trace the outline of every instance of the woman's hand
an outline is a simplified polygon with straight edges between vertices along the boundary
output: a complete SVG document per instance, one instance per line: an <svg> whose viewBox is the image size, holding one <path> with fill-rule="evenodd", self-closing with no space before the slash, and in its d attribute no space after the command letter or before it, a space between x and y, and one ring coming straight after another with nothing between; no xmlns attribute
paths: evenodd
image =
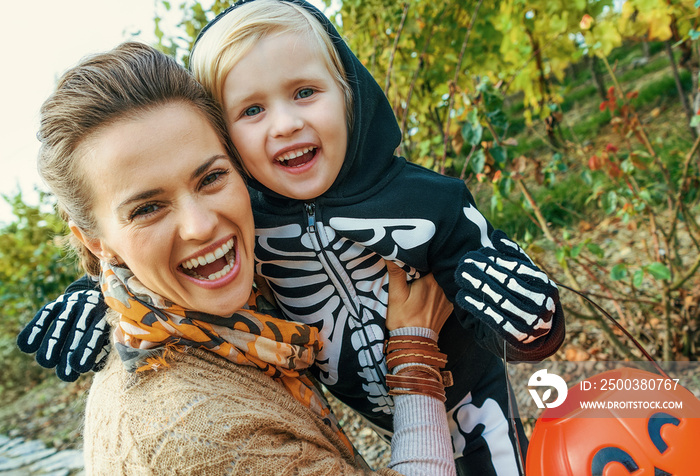
<svg viewBox="0 0 700 476"><path fill-rule="evenodd" d="M418 327L429 328L438 333L454 308L431 274L425 276L409 284L406 280L406 273L393 262L386 261L389 277L389 290L386 326L389 331L404 327Z"/></svg>

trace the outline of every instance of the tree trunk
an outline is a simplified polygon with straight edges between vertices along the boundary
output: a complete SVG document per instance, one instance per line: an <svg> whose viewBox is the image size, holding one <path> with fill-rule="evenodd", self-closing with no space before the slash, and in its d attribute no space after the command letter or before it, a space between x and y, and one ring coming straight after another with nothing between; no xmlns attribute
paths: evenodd
<svg viewBox="0 0 700 476"><path fill-rule="evenodd" d="M696 132L694 128L690 127L690 122L693 116L693 112L690 105L687 95L683 89L673 52L671 41L665 41L665 47L672 69L672 71L676 86L684 111L686 115L689 127L694 137L696 137Z"/></svg>
<svg viewBox="0 0 700 476"><path fill-rule="evenodd" d="M595 84L599 95L603 101L607 100L607 93L603 77L597 66L598 65L598 61L595 55L587 55L586 58L589 66L590 72Z"/></svg>
<svg viewBox="0 0 700 476"><path fill-rule="evenodd" d="M649 42L647 41L643 41L642 43L642 47L644 56L648 61L650 58L650 51Z"/></svg>
<svg viewBox="0 0 700 476"><path fill-rule="evenodd" d="M532 50L534 51L534 55L538 71L538 81L540 93L539 106L541 111L545 107L550 99L551 95L549 86L543 64L543 55L538 41L530 30L526 30L531 43ZM557 124L556 118L551 114L544 120L545 129L548 139L551 145L555 147L560 146L555 132Z"/></svg>
<svg viewBox="0 0 700 476"><path fill-rule="evenodd" d="M694 49L694 54L695 58L690 62L692 66L690 67L692 82L692 100L693 114L696 115L700 112L700 85L698 79L700 64L700 45L697 45L697 50ZM696 136L700 136L700 124L695 126Z"/></svg>

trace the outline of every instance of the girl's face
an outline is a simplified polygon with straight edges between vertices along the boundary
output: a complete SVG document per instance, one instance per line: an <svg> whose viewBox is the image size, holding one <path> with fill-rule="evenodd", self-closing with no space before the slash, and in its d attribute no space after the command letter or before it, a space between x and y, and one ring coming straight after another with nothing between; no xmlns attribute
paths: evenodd
<svg viewBox="0 0 700 476"><path fill-rule="evenodd" d="M329 70L321 54L304 35L287 33L263 38L230 70L224 84L223 105L231 137L248 172L266 187L282 195L299 200L313 199L327 191L336 179L344 161L348 140L344 94Z"/></svg>
<svg viewBox="0 0 700 476"><path fill-rule="evenodd" d="M81 144L83 169L95 197L94 208L98 229L98 238L89 238L73 225L72 230L99 258L106 260L113 256L126 265L146 287L171 301L188 309L224 316L229 315L242 307L250 295L253 279L254 222L246 186L236 171L212 126L193 106L182 103L171 103L107 126Z"/></svg>

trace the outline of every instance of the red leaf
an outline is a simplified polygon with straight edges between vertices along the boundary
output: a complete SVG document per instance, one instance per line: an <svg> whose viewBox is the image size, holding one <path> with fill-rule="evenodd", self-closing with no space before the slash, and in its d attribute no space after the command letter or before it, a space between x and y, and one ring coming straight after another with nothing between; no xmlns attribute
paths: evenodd
<svg viewBox="0 0 700 476"><path fill-rule="evenodd" d="M614 163L610 163L609 165L608 172L609 176L613 178L618 178L622 176L623 174L622 170Z"/></svg>
<svg viewBox="0 0 700 476"><path fill-rule="evenodd" d="M593 171L602 169L605 163L603 159L595 155L588 160L588 165L589 169Z"/></svg>

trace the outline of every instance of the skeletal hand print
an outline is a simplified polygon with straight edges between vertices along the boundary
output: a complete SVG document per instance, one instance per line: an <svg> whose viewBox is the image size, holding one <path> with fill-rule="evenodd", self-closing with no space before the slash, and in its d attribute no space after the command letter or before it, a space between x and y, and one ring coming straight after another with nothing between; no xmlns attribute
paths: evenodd
<svg viewBox="0 0 700 476"><path fill-rule="evenodd" d="M48 368L56 367L56 373L63 381L75 381L80 374L93 369L98 370L104 363L106 355L109 351L108 344L109 328L105 316L107 307L100 292L95 290L82 290L68 294L64 294L42 308L19 334L17 342L20 349L27 353L37 352L36 359L39 364Z"/></svg>
<svg viewBox="0 0 700 476"><path fill-rule="evenodd" d="M457 298L457 305L484 322L497 332L510 344L518 346L529 343L548 333L552 326L552 319L559 299L557 286L537 267L517 244L507 238L501 230L495 230L491 238L494 248L486 247L467 253L463 258L456 271L456 279L460 289Z"/></svg>

